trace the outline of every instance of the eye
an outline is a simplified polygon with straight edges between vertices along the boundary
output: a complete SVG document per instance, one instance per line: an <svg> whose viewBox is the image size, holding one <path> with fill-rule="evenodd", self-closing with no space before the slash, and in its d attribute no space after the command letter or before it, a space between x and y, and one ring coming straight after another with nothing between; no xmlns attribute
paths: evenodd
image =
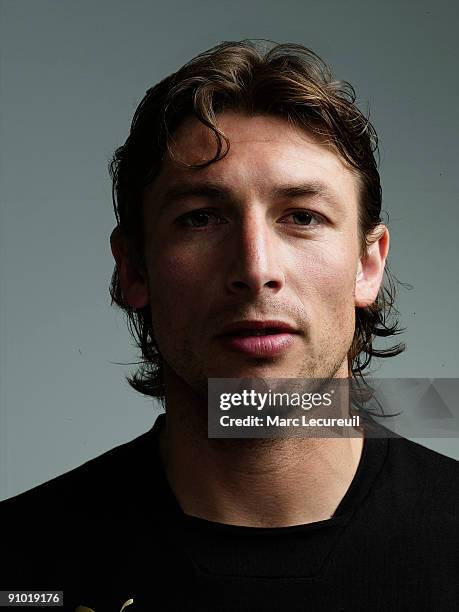
<svg viewBox="0 0 459 612"><path fill-rule="evenodd" d="M193 228L206 227L207 225L206 221L208 217L220 218L210 211L202 210L196 210L188 213L182 216L177 220L179 224L184 226ZM197 221L197 225L193 225L193 221ZM187 223L191 221L191 224Z"/></svg>
<svg viewBox="0 0 459 612"><path fill-rule="evenodd" d="M300 219L300 223L295 223L293 224L305 227L321 225L324 221L321 216L306 210L301 210L295 211L286 216L289 217L294 216Z"/></svg>

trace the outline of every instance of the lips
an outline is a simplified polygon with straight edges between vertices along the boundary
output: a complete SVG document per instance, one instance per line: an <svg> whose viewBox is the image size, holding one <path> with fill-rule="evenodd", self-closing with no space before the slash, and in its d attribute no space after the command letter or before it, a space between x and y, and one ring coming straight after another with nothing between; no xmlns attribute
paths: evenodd
<svg viewBox="0 0 459 612"><path fill-rule="evenodd" d="M222 330L222 336L240 336L244 337L251 336L266 336L286 333L290 334L295 333L299 333L291 325L283 321L269 320L247 320L243 321L239 321L228 325Z"/></svg>
<svg viewBox="0 0 459 612"><path fill-rule="evenodd" d="M241 354L253 357L278 357L294 347L297 340L297 336L300 332L287 323L282 321L274 320L246 320L233 323L226 326L220 335L219 340L225 349Z"/></svg>
<svg viewBox="0 0 459 612"><path fill-rule="evenodd" d="M234 333L224 335L219 339L223 346L230 351L254 357L276 357L286 352L293 347L298 337L296 334L286 332L269 334L262 330L257 331L262 335L252 335L249 330L245 330L245 337Z"/></svg>
<svg viewBox="0 0 459 612"><path fill-rule="evenodd" d="M258 330L254 329L246 329L248 330L243 329L228 333L225 335L239 337L259 336L272 335L276 334L281 333L281 330L274 328L263 328Z"/></svg>

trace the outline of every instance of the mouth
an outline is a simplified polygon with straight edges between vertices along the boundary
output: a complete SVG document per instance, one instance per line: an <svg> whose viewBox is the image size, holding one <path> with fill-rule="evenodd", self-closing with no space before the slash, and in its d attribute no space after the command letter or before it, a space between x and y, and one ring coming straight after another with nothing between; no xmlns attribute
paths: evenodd
<svg viewBox="0 0 459 612"><path fill-rule="evenodd" d="M255 357L271 357L280 355L288 350L294 343L297 335L291 330L282 330L273 328L255 329L247 329L234 331L221 336L220 339L224 347L230 351Z"/></svg>
<svg viewBox="0 0 459 612"><path fill-rule="evenodd" d="M260 329L243 329L232 332L224 335L230 337L243 337L260 336L277 335L285 332L277 328L264 328Z"/></svg>

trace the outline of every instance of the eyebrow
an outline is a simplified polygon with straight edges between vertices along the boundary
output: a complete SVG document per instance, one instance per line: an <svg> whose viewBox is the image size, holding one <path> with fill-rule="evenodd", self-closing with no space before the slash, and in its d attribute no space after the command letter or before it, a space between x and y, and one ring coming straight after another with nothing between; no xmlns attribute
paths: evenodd
<svg viewBox="0 0 459 612"><path fill-rule="evenodd" d="M166 190L160 198L162 203L160 209L166 208L173 204L190 198L199 197L219 201L235 200L233 191L224 185L208 181L201 183L186 183L173 185ZM271 192L271 197L276 199L287 198L314 197L324 199L336 206L340 206L340 199L334 190L327 183L316 179L296 184L290 184L280 185L274 188Z"/></svg>

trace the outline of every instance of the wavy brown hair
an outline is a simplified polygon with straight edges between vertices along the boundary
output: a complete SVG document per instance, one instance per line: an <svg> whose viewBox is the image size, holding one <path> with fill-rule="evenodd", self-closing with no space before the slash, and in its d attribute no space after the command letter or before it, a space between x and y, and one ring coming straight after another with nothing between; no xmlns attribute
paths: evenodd
<svg viewBox="0 0 459 612"><path fill-rule="evenodd" d="M216 145L215 157L203 163L187 167L203 167L223 158L229 150L230 140L216 127L216 115L227 110L253 115L260 114L280 116L295 126L315 133L333 147L359 181L359 238L361 256L366 252L372 230L381 222L382 193L375 155L378 150L378 139L374 127L355 105L355 91L348 82L334 80L327 64L311 50L299 44L272 44L271 48L262 49L257 41L246 40L238 42L224 42L200 54L147 91L133 117L130 133L124 145L117 149L108 167L113 183L113 205L118 224L127 241L131 261L146 275L143 238L142 198L145 189L159 173L162 159L167 154L175 159L171 144L171 137L186 117L194 116L213 132ZM372 345L377 337L387 338L401 333L398 320L388 323L397 312L394 305L395 281L386 264L383 282L375 302L368 307L355 309L355 333L348 355L349 372L357 379L368 368L373 357L388 358L399 354L406 348L402 342L384 349L377 349ZM115 303L125 312L129 329L141 353L140 368L126 380L138 392L164 401L163 359L155 342L149 306L133 310L123 299L117 267L110 282L111 304Z"/></svg>

